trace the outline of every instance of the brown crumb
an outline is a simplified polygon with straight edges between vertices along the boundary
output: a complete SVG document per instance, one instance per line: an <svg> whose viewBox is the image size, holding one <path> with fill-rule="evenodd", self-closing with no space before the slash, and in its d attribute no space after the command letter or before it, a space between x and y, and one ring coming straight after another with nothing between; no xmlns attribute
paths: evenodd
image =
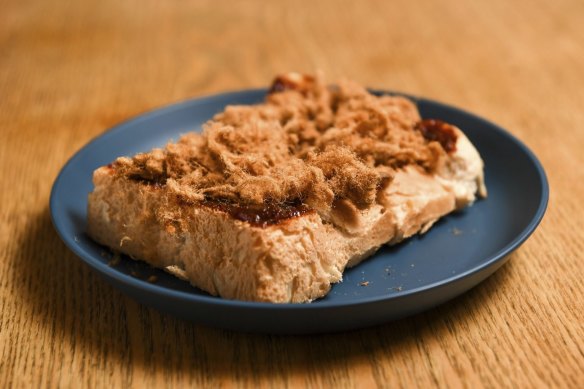
<svg viewBox="0 0 584 389"><path fill-rule="evenodd" d="M114 252L111 258L108 262L108 266L112 267L116 266L120 263L121 259L121 256L119 252Z"/></svg>
<svg viewBox="0 0 584 389"><path fill-rule="evenodd" d="M147 282L152 283L156 283L158 280L157 276L153 275L152 275L147 278Z"/></svg>
<svg viewBox="0 0 584 389"><path fill-rule="evenodd" d="M370 282L368 281L362 281L364 282L360 282L359 285L362 286L368 286Z"/></svg>

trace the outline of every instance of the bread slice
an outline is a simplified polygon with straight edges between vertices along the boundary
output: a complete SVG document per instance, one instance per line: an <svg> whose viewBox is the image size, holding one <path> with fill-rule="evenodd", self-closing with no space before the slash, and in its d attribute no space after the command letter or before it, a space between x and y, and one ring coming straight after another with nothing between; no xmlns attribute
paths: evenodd
<svg viewBox="0 0 584 389"><path fill-rule="evenodd" d="M353 83L342 83L337 87L328 87L314 77L289 74L277 78L265 103L256 106L228 108L208 123L202 135L191 134L165 148L131 158L122 158L93 172L94 190L89 196L88 215L88 233L97 242L168 271L213 295L231 299L280 303L308 302L325 295L334 283L341 281L344 269L355 265L371 255L383 244L394 244L417 233L424 233L442 216L471 204L477 196L486 196L483 175L483 163L477 151L459 128L434 120L420 120L414 105L403 98L373 96Z"/></svg>

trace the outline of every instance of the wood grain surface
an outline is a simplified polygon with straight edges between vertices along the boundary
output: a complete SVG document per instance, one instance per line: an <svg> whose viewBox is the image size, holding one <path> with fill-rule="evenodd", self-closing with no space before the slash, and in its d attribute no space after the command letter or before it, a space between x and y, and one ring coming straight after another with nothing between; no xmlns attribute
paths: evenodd
<svg viewBox="0 0 584 389"><path fill-rule="evenodd" d="M584 2L577 0L543 1L295 1L51 1L0 1L0 387L268 387L437 387L584 388L584 316L583 298L584 203ZM144 307L119 293L78 260L61 242L51 224L48 208L50 188L61 167L79 148L111 126L134 115L181 99L223 91L266 85L276 73L291 70L325 72L330 80L344 76L374 87L405 91L453 104L497 122L525 142L542 161L550 180L551 196L547 214L537 231L494 276L458 299L422 314L374 328L344 333L313 336L249 335L194 325Z"/></svg>

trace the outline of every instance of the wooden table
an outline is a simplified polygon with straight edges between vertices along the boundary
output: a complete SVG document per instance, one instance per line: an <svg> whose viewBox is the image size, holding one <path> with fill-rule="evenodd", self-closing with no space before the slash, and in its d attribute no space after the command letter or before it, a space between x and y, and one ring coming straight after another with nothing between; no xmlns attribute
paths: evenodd
<svg viewBox="0 0 584 389"><path fill-rule="evenodd" d="M335 2L99 1L53 1L0 1L0 387L181 387L188 386L341 387L584 387L583 239L584 217L584 2L580 1L423 1ZM467 294L426 313L378 327L346 333L296 337L249 335L194 325L144 307L119 293L78 260L61 242L51 224L47 202L51 186L62 165L79 148L114 124L153 108L190 97L228 90L267 85L275 73L291 70L311 72L319 68L332 80L344 76L374 87L406 91L459 106L497 122L525 142L541 158L551 185L550 207L540 227L500 271Z"/></svg>

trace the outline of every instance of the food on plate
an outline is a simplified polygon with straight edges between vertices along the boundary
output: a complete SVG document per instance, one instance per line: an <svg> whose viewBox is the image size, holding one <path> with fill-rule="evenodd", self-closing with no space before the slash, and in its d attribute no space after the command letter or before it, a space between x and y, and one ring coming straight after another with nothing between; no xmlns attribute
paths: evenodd
<svg viewBox="0 0 584 389"><path fill-rule="evenodd" d="M164 269L208 293L230 299L283 303L309 302L327 294L333 284L342 280L343 271L370 256L383 244L395 244L417 233L424 233L442 216L472 204L476 198L486 196L483 174L483 163L477 151L459 128L437 119L422 119L413 101L399 96L375 96L356 83L344 80L332 85L326 85L320 77L290 73L275 78L263 104L228 106L205 124L202 133L190 133L164 147L130 157L121 157L93 173L94 191L88 195L88 233L96 241L114 250Z"/></svg>

